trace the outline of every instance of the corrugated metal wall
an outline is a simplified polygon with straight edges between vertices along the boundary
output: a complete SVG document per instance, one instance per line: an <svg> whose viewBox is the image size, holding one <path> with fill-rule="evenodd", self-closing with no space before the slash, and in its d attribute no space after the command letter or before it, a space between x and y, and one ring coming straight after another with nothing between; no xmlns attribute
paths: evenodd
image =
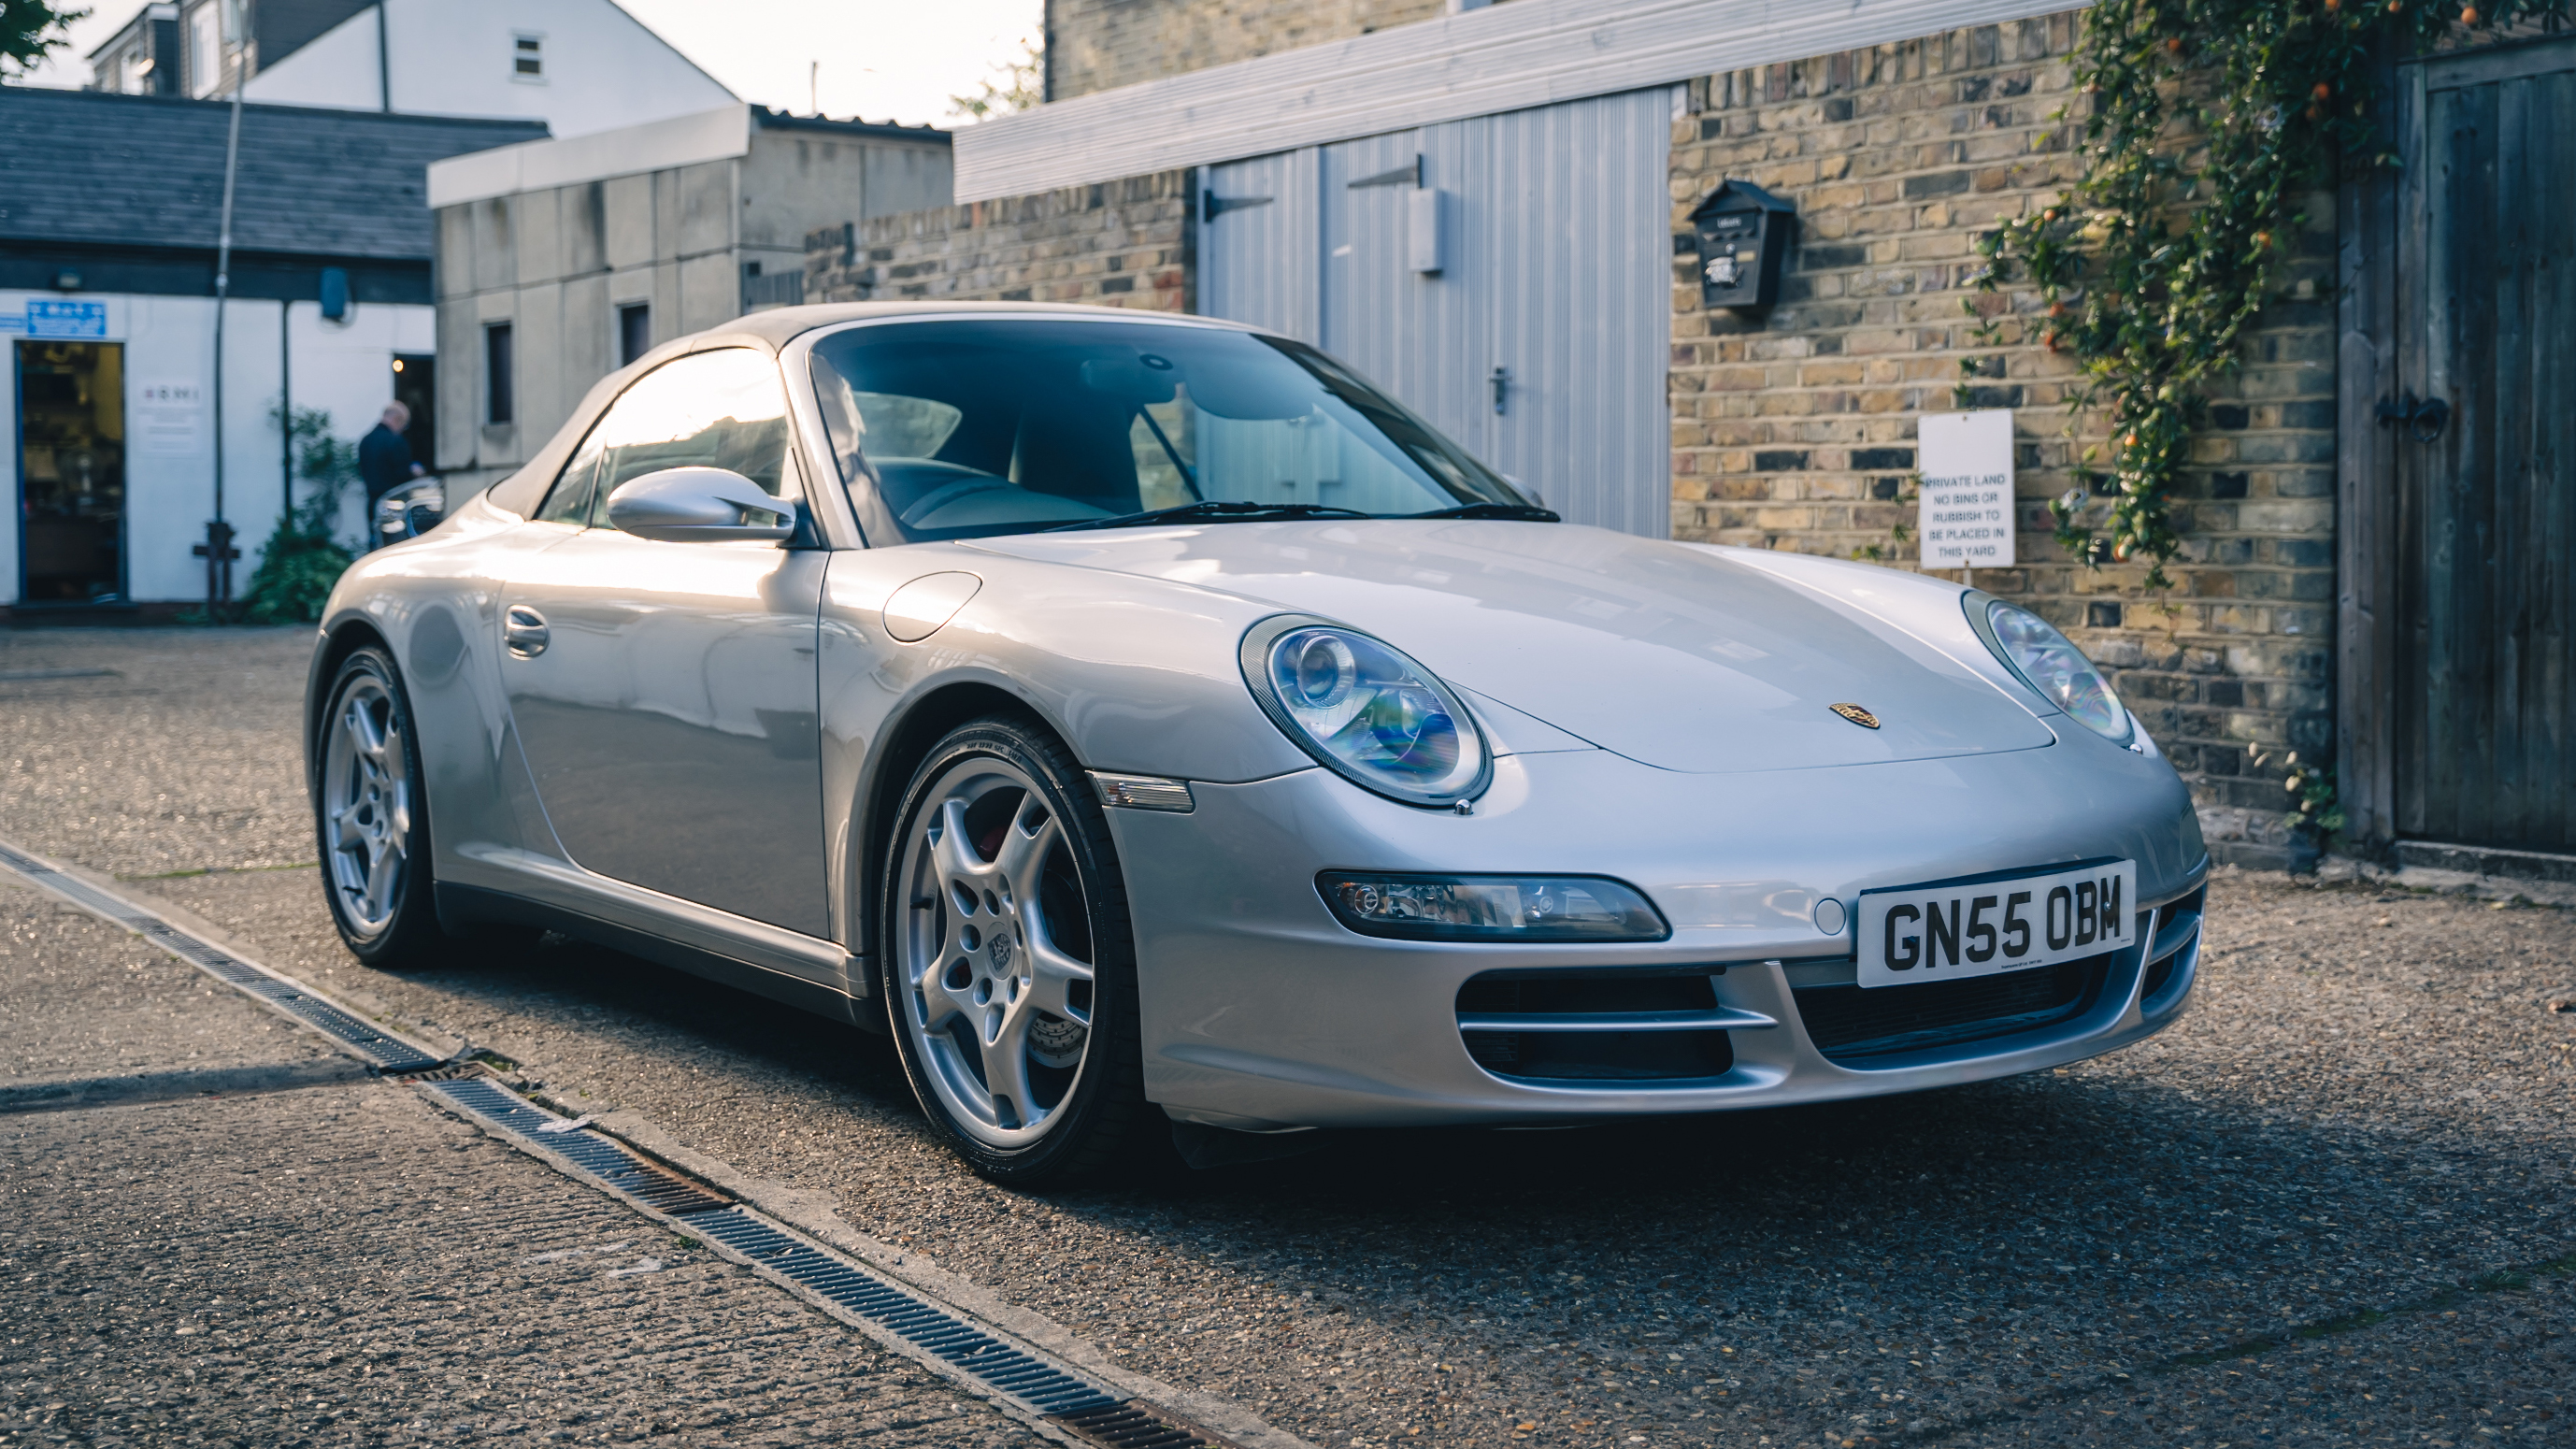
<svg viewBox="0 0 2576 1449"><path fill-rule="evenodd" d="M1319 343L1415 409L1486 462L1535 490L1569 519L1659 538L1669 531L1665 374L1671 308L1667 181L1672 92L1663 87L1427 127L1211 168L1209 185L1220 199L1273 198L1266 206L1225 209L1201 234L1202 304L1210 314L1264 325ZM1409 264L1410 176L1391 184L1379 178L1411 168L1419 156L1421 185L1440 194L1444 268L1435 276L1418 275ZM1493 373L1505 369L1504 410L1494 411Z"/></svg>
<svg viewBox="0 0 2576 1449"><path fill-rule="evenodd" d="M1205 185L1220 213L1202 227L1200 306L1207 315L1251 323L1311 342L1318 342L1317 153L1311 148L1208 168ZM1223 257L1210 256L1204 248L1211 242L1223 245Z"/></svg>

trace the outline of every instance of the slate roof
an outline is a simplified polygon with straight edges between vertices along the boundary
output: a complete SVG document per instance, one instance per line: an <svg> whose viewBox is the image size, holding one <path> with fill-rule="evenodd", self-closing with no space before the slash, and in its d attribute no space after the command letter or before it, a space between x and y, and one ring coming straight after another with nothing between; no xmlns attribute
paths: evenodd
<svg viewBox="0 0 2576 1449"><path fill-rule="evenodd" d="M0 85L0 240L213 250L218 239L230 103ZM234 222L236 251L357 259L426 260L432 255L433 218L426 204L426 166L433 160L549 136L542 121L465 119L247 103L243 108Z"/></svg>

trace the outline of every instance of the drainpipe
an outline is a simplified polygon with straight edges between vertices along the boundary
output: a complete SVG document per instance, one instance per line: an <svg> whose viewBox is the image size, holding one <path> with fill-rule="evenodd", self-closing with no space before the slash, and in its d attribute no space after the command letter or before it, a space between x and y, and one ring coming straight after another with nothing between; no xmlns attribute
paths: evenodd
<svg viewBox="0 0 2576 1449"><path fill-rule="evenodd" d="M281 531L291 526L293 519L293 482L291 359L291 300L281 299L280 311L281 325L280 347L281 389L279 416L281 432L281 476L282 498Z"/></svg>

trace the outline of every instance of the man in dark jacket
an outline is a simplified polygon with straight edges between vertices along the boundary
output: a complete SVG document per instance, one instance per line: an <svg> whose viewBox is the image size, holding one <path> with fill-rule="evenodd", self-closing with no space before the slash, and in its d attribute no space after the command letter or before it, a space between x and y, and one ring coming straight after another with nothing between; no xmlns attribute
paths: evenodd
<svg viewBox="0 0 2576 1449"><path fill-rule="evenodd" d="M408 409L398 401L386 406L379 424L363 437L358 448L358 468L366 490L369 520L373 520L375 503L388 492L426 474L426 469L414 460L402 432L410 420Z"/></svg>

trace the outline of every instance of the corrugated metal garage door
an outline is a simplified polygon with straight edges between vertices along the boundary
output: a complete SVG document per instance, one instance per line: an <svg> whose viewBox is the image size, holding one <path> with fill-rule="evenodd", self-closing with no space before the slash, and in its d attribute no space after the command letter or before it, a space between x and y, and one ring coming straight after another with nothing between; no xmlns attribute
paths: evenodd
<svg viewBox="0 0 2576 1449"><path fill-rule="evenodd" d="M1659 88L1456 122L1209 168L1200 251L1202 304L1209 314L1266 326L1318 343L1379 383L1499 470L1530 486L1570 519L1659 538L1669 527L1666 378L1671 300L1667 182L1672 92ZM1417 191L1437 193L1440 271L1420 273L1427 201Z"/></svg>

